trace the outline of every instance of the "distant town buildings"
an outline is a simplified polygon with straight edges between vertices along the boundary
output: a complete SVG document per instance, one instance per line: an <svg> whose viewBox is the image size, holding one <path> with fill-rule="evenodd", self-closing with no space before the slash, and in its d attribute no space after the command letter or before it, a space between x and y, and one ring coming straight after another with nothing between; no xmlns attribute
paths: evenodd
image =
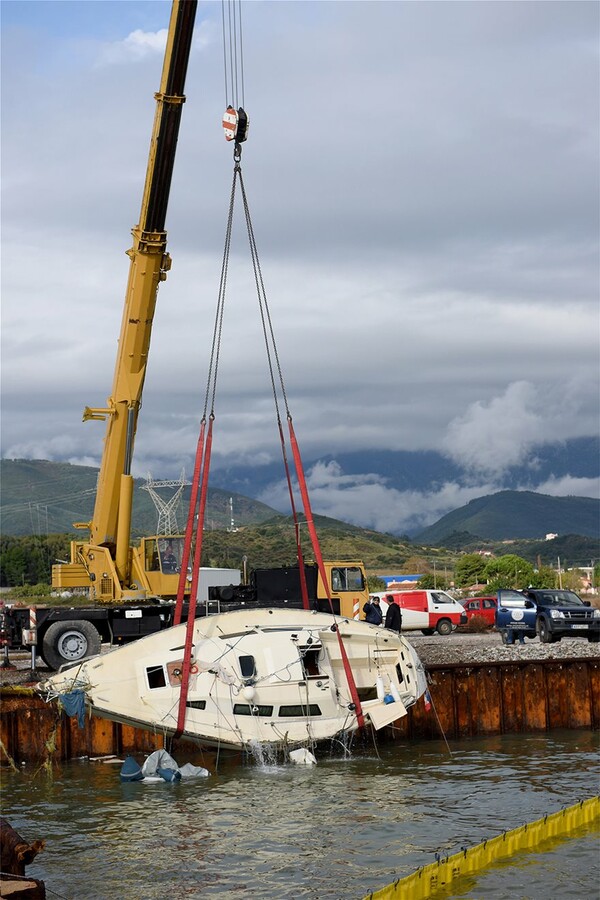
<svg viewBox="0 0 600 900"><path fill-rule="evenodd" d="M386 590L393 590L397 591L414 589L419 580L424 576L421 574L407 574L385 575L384 574L376 576L386 583Z"/></svg>

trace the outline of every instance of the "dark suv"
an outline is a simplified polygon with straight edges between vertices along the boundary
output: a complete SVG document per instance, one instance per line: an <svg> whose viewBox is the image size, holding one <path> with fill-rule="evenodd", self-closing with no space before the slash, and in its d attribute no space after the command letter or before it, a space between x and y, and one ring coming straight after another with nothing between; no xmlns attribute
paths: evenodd
<svg viewBox="0 0 600 900"><path fill-rule="evenodd" d="M523 591L505 590L498 591L498 607L496 615L496 628L502 633L503 639L512 638L518 633L533 639L537 633L542 643L552 643L566 636L585 638L591 642L600 642L600 609L592 608L589 601L583 601L573 592L568 590L528 589Z"/></svg>

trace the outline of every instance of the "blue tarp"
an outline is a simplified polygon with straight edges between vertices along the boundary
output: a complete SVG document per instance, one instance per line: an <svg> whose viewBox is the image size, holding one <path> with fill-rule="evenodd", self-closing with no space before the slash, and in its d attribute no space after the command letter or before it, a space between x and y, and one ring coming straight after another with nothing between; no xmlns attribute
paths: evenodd
<svg viewBox="0 0 600 900"><path fill-rule="evenodd" d="M78 724L80 728L84 728L85 724L85 693L81 690L75 690L68 693L60 695L59 700L67 715L72 717L77 715Z"/></svg>

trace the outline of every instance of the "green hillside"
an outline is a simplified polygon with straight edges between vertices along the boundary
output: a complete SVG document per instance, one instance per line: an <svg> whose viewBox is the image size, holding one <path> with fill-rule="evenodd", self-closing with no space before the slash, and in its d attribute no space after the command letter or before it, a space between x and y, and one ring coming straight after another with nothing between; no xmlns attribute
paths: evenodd
<svg viewBox="0 0 600 900"><path fill-rule="evenodd" d="M450 578L454 565L461 553L485 550L494 556L516 554L535 564L555 566L559 556L563 566L582 566L600 558L597 526L588 537L589 520L598 521L599 503L585 498L554 498L527 492L506 492L479 499L444 517L412 541L319 516L315 518L324 558L362 560L371 574L410 572L436 572ZM54 559L68 557L69 533L73 534L72 522L91 519L98 469L39 460L1 460L0 465L1 484L2 584L20 584L24 575L29 584L47 578ZM209 490L202 564L243 569L245 556L248 569L293 563L296 557L295 534L292 520L259 502L239 494L217 489ZM141 489L145 481L137 479L134 497L134 527L136 535L155 533L158 516L148 493ZM565 502L571 518L540 517ZM305 525L301 525L302 547L306 559L312 559L312 550ZM184 531L189 494L185 496L177 522ZM231 529L229 501L232 496L235 528ZM544 541L545 534L551 531L560 533L556 540ZM519 536L518 532L525 530L539 539ZM560 526L566 522L578 524L568 530ZM39 577L40 564L47 573ZM23 558L29 560L24 571Z"/></svg>
<svg viewBox="0 0 600 900"><path fill-rule="evenodd" d="M96 484L99 470L95 468L41 460L17 460L1 459L0 464L0 529L3 535L38 535L73 532L73 522L88 522L93 514ZM208 489L206 524L208 528L224 528L230 525L230 496L233 500L234 518L236 525L261 522L276 516L277 512L264 504L244 496L218 489ZM156 533L158 515L151 497L143 487L145 479L135 479L132 529L135 535ZM183 492L181 504L177 513L177 525L184 531L191 488L187 487ZM165 500L173 495L173 490L166 489L161 493Z"/></svg>
<svg viewBox="0 0 600 900"><path fill-rule="evenodd" d="M246 555L248 568L294 564L296 560L296 548L293 522L291 517L280 516L273 520L241 529L235 532L205 532L203 539L204 565L218 565L242 568L242 558ZM323 557L327 559L361 560L371 573L401 570L405 564L418 550L412 544L394 536L360 528L326 517L314 516ZM441 567L450 564L452 555L439 548L429 548L428 557L437 561ZM301 524L302 549L306 560L314 559L307 528Z"/></svg>
<svg viewBox="0 0 600 900"><path fill-rule="evenodd" d="M547 533L580 535L597 538L600 533L600 501L592 498L580 497L556 497L525 491L503 491L471 501L465 506L451 512L416 536L414 540L420 543L443 544L453 533L468 532L481 538L496 541L514 539L544 539Z"/></svg>

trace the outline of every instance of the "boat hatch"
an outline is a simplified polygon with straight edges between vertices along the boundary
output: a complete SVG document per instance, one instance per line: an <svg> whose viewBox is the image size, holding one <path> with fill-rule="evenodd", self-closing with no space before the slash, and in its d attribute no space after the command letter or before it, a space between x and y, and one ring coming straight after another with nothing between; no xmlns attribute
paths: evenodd
<svg viewBox="0 0 600 900"><path fill-rule="evenodd" d="M254 656L250 655L239 656L238 660L242 679L253 679L256 675L256 665Z"/></svg>
<svg viewBox="0 0 600 900"><path fill-rule="evenodd" d="M319 655L322 650L322 644L312 644L309 646L299 646L300 657L305 678L315 677L319 677L323 674L320 671L318 661Z"/></svg>

